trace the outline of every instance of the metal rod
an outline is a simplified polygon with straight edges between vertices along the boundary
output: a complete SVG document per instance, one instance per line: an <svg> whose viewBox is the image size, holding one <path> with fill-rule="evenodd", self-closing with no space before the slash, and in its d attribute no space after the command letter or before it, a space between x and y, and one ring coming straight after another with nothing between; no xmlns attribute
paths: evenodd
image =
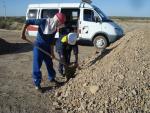
<svg viewBox="0 0 150 113"><path fill-rule="evenodd" d="M50 57L50 58L54 59L59 62L66 66L68 65L59 59L55 57L53 58L52 55L41 48L37 46L31 41L29 39L25 39L25 41L26 41L30 44L38 49L42 52Z"/></svg>
<svg viewBox="0 0 150 113"><path fill-rule="evenodd" d="M5 0L1 1L3 2L4 13L4 17L6 21L7 16L6 18L6 4Z"/></svg>

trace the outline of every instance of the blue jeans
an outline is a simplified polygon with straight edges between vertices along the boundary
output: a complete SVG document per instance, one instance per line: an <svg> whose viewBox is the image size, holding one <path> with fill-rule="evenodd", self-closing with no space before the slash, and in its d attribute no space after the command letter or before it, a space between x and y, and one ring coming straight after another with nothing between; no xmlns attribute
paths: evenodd
<svg viewBox="0 0 150 113"><path fill-rule="evenodd" d="M33 73L32 75L34 84L36 85L34 86L40 86L40 85L42 78L42 74L40 70L41 66L42 66L42 62L44 61L48 72L48 79L51 80L55 78L56 73L53 67L53 63L51 58L49 58L51 57L45 54L35 47L34 46L33 53ZM41 48L48 52L49 54L50 52L50 48L46 48L45 46L45 50L44 48Z"/></svg>

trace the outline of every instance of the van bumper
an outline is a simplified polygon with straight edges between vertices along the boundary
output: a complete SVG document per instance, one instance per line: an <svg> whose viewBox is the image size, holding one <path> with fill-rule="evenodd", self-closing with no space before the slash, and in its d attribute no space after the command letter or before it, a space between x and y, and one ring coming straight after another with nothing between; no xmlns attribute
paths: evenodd
<svg viewBox="0 0 150 113"><path fill-rule="evenodd" d="M119 35L110 35L108 38L109 42L112 43L118 40L124 36L126 34L123 34Z"/></svg>

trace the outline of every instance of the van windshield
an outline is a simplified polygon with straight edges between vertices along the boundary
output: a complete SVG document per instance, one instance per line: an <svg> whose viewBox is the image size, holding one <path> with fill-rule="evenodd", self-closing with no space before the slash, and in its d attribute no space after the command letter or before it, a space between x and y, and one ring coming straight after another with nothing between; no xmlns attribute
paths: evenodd
<svg viewBox="0 0 150 113"><path fill-rule="evenodd" d="M94 6L94 10L101 16L103 22L104 21L110 21L110 18L103 13L98 7Z"/></svg>

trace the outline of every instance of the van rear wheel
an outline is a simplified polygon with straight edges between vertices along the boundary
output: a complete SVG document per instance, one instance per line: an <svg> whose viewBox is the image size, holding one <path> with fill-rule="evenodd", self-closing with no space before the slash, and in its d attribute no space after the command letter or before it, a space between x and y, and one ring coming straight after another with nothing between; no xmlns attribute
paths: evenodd
<svg viewBox="0 0 150 113"><path fill-rule="evenodd" d="M97 36L93 41L93 43L97 50L98 49L105 49L107 47L108 43L105 37L103 36Z"/></svg>

